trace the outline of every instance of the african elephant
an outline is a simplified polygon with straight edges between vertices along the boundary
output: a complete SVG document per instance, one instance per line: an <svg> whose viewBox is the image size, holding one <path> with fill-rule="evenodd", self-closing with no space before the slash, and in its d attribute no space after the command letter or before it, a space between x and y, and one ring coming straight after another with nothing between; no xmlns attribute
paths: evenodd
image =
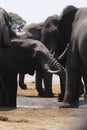
<svg viewBox="0 0 87 130"><path fill-rule="evenodd" d="M27 39L22 40L18 39L13 39L11 45L9 48L1 48L0 51L0 66L3 66L3 68L8 68L6 69L14 71L16 75L16 79L13 78L12 82L16 85L15 86L11 86L11 83L10 85L11 87L4 85L0 88L1 91L0 92L4 92L4 95L3 100L4 98L6 102L5 103L7 104L3 104L3 105L11 107L16 107L16 103L17 87L16 88L17 80L17 73L23 73L23 74L27 73L31 75L33 75L35 70L45 71L51 73L55 73L61 77L64 86L65 84L65 71L64 69L53 56L50 52L41 42L37 40ZM0 106L2 106L2 95L0 101ZM8 80L6 76L7 84L10 80L10 75ZM11 98L11 90L12 92L12 97L14 98ZM12 90L9 89L13 88L12 89ZM3 95L3 93L0 94Z"/></svg>
<svg viewBox="0 0 87 130"><path fill-rule="evenodd" d="M59 19L58 15L52 15L54 16L49 16L43 23L35 24L28 25L24 27L23 32L25 32L25 35L22 36L23 40L24 38L28 38L31 39L29 38L40 40L41 38L42 43L46 46L55 57L57 60L58 58L58 57L66 47L68 40L67 41L66 36L63 32L63 29L60 29L59 20ZM45 96L49 97L53 96L52 89L52 76L51 74L38 71L36 71L36 86L39 96ZM19 80L20 78L19 82L20 86L25 89L26 87L26 85L24 83L24 75L22 74L20 75L19 76ZM61 92L60 92L58 101L63 101L65 88L61 88ZM59 60L60 64L62 64L65 68L66 60L67 55L61 60ZM80 89L81 87L80 91L80 95L84 93L84 90L82 82L81 81ZM42 84L42 78L44 81L44 86L45 90L43 89ZM61 87L62 86L62 82L59 83L61 83ZM61 81L61 79L59 80ZM65 38L62 38L63 37Z"/></svg>
<svg viewBox="0 0 87 130"><path fill-rule="evenodd" d="M61 37L59 35L59 33L57 29L58 23L58 15L52 15L54 16L49 16L43 23L35 24L28 25L24 27L23 32L25 32L25 35L21 37L23 38L21 39L27 38L31 39L30 38L39 40L39 41L41 40L42 42L50 51L55 57L55 58L59 58L58 57L62 52L65 48L66 46L62 41L60 45L58 42L60 38L61 39ZM38 71L36 71L36 88L38 92L39 96L51 97L53 96L52 89L52 76L51 74ZM24 75L20 75L19 73L19 85L23 88L24 88L25 90L26 86L24 83ZM61 64L65 65L65 58L64 58L61 63ZM44 88L46 89L43 89L42 84L42 78L44 81ZM63 92L64 91L63 89L65 88L62 88ZM62 87L62 82L61 85ZM63 93L62 90L61 92Z"/></svg>
<svg viewBox="0 0 87 130"><path fill-rule="evenodd" d="M12 20L9 14L2 8L0 8L0 49L3 49L1 48L5 49L10 47L11 45L11 39L16 36L16 33L12 30L11 23L12 25ZM12 103L13 98L14 98L12 93L14 90L12 89L14 88L15 89L18 87L15 88L16 84L15 86L15 83L13 83L14 78L16 83L17 78L16 80L16 74L13 70L9 69L8 68L1 65L0 66L0 102L1 106L4 106L5 104L4 95L4 91L2 94L2 92L4 89L5 88L1 86L5 86L11 89L10 90L10 91L6 92L9 93L9 97L8 97ZM8 103L8 99L6 99L7 101ZM12 88L11 85L12 86L14 87ZM9 92L11 91L11 93Z"/></svg>
<svg viewBox="0 0 87 130"><path fill-rule="evenodd" d="M60 55L64 50L66 46L66 44L62 42L61 41L61 45L59 41L61 40L62 41L61 38L59 34L58 27L58 22L59 18L58 15L51 15L53 16L49 16L44 22L43 29L42 27L41 34L41 41L49 50L54 56L57 60L59 55L60 57ZM39 71L36 71L36 87L38 91L40 96L51 97L53 96L52 89L52 74L47 73L45 72L43 73ZM62 86L61 78L60 78L61 94L65 92L62 91L64 91L64 87L63 89ZM65 59L67 58L64 58L61 63L64 67L65 65ZM42 84L42 78L44 81L45 90L43 89ZM47 76L47 77L45 76L46 74Z"/></svg>
<svg viewBox="0 0 87 130"><path fill-rule="evenodd" d="M22 30L23 33L24 31L24 34L18 36L22 39L27 39L25 38L30 39L32 39L39 40L40 42L41 38L41 30L43 26L44 23L43 22L41 23L35 23L27 25L26 24ZM19 73L19 85L22 89L26 89L27 87L25 83L24 85L24 81L25 75L20 73Z"/></svg>
<svg viewBox="0 0 87 130"><path fill-rule="evenodd" d="M69 43L69 47L67 59L66 64L66 77L65 94L63 104L59 107L78 107L79 101L79 97L80 85L81 77L82 75L84 79L84 70L86 73L87 66L87 62L86 58L87 54L86 51L87 53L87 28L86 30L87 24L87 8L77 8L73 6L68 6L64 8L64 9L60 15L59 23L59 27L62 38L64 39L66 43ZM84 80L85 82L85 79Z"/></svg>
<svg viewBox="0 0 87 130"><path fill-rule="evenodd" d="M61 31L62 31L64 30L60 30L59 19L58 15L52 15L54 16L49 16L44 22L43 26L41 30L41 41L49 50L59 62L62 66L63 65L64 68L66 64L67 53L64 57L62 55L62 60L59 60L60 58L59 58L62 52L65 53L63 52L67 49L66 48L68 41L66 41L66 37L65 34L62 33L61 35ZM49 97L53 96L52 89L52 74L51 74L44 72L36 71L36 87L38 91L40 96L44 96ZM59 97L58 101L63 101L64 96L65 88L62 87L61 77L60 79L60 84L61 88L60 91L61 91L58 97ZM83 94L84 93L84 89L82 81L80 87L80 91L79 95ZM43 89L42 84L42 78L44 81L45 90ZM62 37L63 35L64 39Z"/></svg>
<svg viewBox="0 0 87 130"><path fill-rule="evenodd" d="M63 54L66 49L67 44L68 42L63 39L61 34L59 22L59 16L57 15L52 15L54 16L49 16L44 22L43 29L42 27L41 34L41 41L49 50L59 62L64 68L66 64L67 53L66 56L64 53L61 60L59 60L59 58L62 52L63 52ZM43 96L44 94L44 90L42 90L44 89L39 90L40 88L42 81L43 78L44 80L45 88L46 92L45 90L45 96L49 97L47 96L53 96L52 89L52 75L50 74L42 73L37 71L36 74L36 86L37 90L41 91L40 92L41 95L41 92ZM60 80L60 84L61 88L60 91L61 91L58 97L59 97L58 101L63 101L64 94L65 90L66 89L62 87L61 77ZM81 81L80 94L78 95L81 95L84 91L83 85ZM44 75L48 75L47 77Z"/></svg>

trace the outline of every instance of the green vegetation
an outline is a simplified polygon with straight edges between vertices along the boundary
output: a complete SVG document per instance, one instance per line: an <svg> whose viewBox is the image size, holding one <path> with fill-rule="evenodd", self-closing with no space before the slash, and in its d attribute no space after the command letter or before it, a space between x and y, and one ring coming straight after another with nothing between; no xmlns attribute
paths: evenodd
<svg viewBox="0 0 87 130"><path fill-rule="evenodd" d="M12 27L16 32L20 32L26 23L26 21L21 17L17 14L10 12L9 13L12 18Z"/></svg>

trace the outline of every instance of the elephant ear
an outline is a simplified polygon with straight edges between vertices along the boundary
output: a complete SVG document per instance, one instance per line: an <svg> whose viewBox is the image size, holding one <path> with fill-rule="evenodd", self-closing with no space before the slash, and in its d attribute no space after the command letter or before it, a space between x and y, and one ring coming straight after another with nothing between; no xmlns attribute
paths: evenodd
<svg viewBox="0 0 87 130"><path fill-rule="evenodd" d="M30 39L31 40L25 39L13 38L11 41L12 45L11 43L12 47L13 45L17 45L21 47L26 49L26 55L28 55L30 57L35 57L36 56L36 52L37 44L32 44L31 42L33 41Z"/></svg>
<svg viewBox="0 0 87 130"><path fill-rule="evenodd" d="M5 46L8 47L11 45L10 36L9 37L9 32L8 28L6 24L3 24L2 29L3 41Z"/></svg>
<svg viewBox="0 0 87 130"><path fill-rule="evenodd" d="M68 6L66 6L61 13L60 16L59 20L62 25L69 26L70 24L70 27L74 19L75 15L75 14L77 11L79 9L71 5Z"/></svg>
<svg viewBox="0 0 87 130"><path fill-rule="evenodd" d="M14 38L10 41L13 43L18 43L16 44L20 43L23 43L23 40L22 39Z"/></svg>
<svg viewBox="0 0 87 130"><path fill-rule="evenodd" d="M36 45L35 44L31 44L27 49L26 56L28 60L31 59L32 60L36 58L37 59L36 57L37 55Z"/></svg>

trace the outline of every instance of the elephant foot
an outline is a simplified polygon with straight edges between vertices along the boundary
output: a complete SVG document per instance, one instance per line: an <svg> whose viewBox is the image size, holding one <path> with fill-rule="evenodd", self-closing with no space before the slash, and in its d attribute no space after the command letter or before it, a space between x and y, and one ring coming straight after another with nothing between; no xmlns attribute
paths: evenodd
<svg viewBox="0 0 87 130"><path fill-rule="evenodd" d="M53 97L54 97L54 95L51 91L51 93L45 93L45 97L50 97L48 98Z"/></svg>
<svg viewBox="0 0 87 130"><path fill-rule="evenodd" d="M43 93L38 93L38 96L43 97L45 97L45 94Z"/></svg>
<svg viewBox="0 0 87 130"><path fill-rule="evenodd" d="M49 98L54 96L54 94L52 93L46 93L44 90L43 92L39 92L38 95L38 96L43 97L48 97Z"/></svg>
<svg viewBox="0 0 87 130"><path fill-rule="evenodd" d="M59 108L78 108L79 107L78 103L68 103L64 102L60 104Z"/></svg>
<svg viewBox="0 0 87 130"><path fill-rule="evenodd" d="M43 92L38 92L38 96L43 97L45 97L45 91L41 91Z"/></svg>
<svg viewBox="0 0 87 130"><path fill-rule="evenodd" d="M58 102L63 102L64 96L61 94L59 94L58 98Z"/></svg>

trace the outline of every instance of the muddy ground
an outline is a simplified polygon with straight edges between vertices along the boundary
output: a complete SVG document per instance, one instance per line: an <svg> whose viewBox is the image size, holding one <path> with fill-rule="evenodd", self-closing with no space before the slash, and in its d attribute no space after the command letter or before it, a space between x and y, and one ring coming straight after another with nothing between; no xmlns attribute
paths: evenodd
<svg viewBox="0 0 87 130"><path fill-rule="evenodd" d="M18 87L17 105L17 109L4 108L0 109L0 130L87 130L87 110L86 101L83 105L82 101L85 99L81 98L80 108L66 109L59 109L58 107L57 96L60 90L58 85L53 85L54 98L39 98L37 92L35 88L35 83L31 83L27 82L28 89L27 90L23 90L19 88Z"/></svg>

